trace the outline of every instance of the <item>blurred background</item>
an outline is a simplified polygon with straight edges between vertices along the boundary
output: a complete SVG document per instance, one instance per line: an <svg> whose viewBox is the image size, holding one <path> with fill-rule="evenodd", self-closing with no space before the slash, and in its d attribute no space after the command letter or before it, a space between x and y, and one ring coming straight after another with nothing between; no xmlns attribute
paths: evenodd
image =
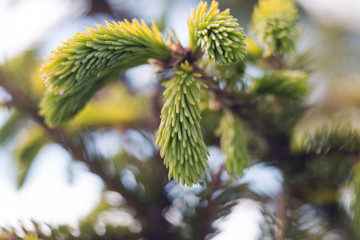
<svg viewBox="0 0 360 240"><path fill-rule="evenodd" d="M145 229L152 228L150 239L165 225L170 229L169 236L177 232L185 239L240 239L245 240L270 239L262 234L268 220L266 211L272 212L271 206L264 207L264 199L275 199L281 190L284 178L281 170L276 166L254 159L252 167L246 170L244 177L222 188L217 188L215 177L227 182L228 176L220 171L225 158L220 152L217 142L209 137L210 162L209 183L189 188L178 185L173 180L164 184L166 172L158 158L152 130L158 121L159 106L152 106L148 99L157 96L156 70L147 65L137 67L120 74L110 85L98 92L82 112L74 119L61 128L50 130L38 123L36 107L45 88L41 80L39 69L46 56L64 41L73 36L75 32L109 21L138 18L150 24L153 19L165 34L171 27L184 47L189 41L186 19L191 8L196 7L199 1L191 0L30 0L0 0L0 7L0 198L0 226L24 236L23 227L33 231L38 228L46 234L58 231L74 236L86 233L91 236L123 232L124 239L134 239L126 236L136 236ZM312 91L304 104L311 107L295 130L301 135L302 129L311 129L323 124L337 124L345 121L360 130L359 94L360 34L360 2L356 0L339 1L335 0L320 0L316 1L298 0L300 37L297 43L297 50L306 56L306 66L309 70ZM296 212L307 225L299 225L301 230L313 228L313 232L324 232L321 238L288 238L293 239L343 239L339 233L328 228L331 224L325 224L312 204L303 204ZM221 9L230 8L232 15L239 19L240 26L248 32L255 0L219 0ZM336 172L342 177L343 191L335 192L325 185L320 186L313 201L331 202L335 195L346 213L354 196L346 187L347 173ZM309 166L315 176L326 175L324 183L330 179L339 179L330 171L347 168L348 161L335 166L318 161ZM212 199L221 195L224 205L215 217L210 217L202 207L210 205ZM210 131L216 128L206 118ZM204 229L215 228L218 235ZM71 226L65 229L57 228L63 225Z"/></svg>

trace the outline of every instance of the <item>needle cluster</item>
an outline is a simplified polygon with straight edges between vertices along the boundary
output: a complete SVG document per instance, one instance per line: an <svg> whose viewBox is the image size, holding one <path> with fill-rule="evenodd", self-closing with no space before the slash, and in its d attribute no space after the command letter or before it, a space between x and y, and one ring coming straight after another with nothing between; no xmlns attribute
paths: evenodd
<svg viewBox="0 0 360 240"><path fill-rule="evenodd" d="M295 42L297 35L296 22L297 24L297 11L294 3L290 0L260 0L258 6L254 8L254 11L252 21L252 30L257 34L259 41L264 48L264 55L268 56L273 54L281 56L295 48Z"/></svg>
<svg viewBox="0 0 360 240"><path fill-rule="evenodd" d="M169 171L169 180L172 176L177 182L181 182L189 186L198 183L199 179L203 177L208 166L207 159L209 153L203 139L200 127L200 120L201 118L199 104L199 100L200 94L199 89L199 85L206 87L206 85L199 80L200 75L193 72L187 61L181 65L181 70L174 72L174 76L163 84L167 88L164 92L164 105L161 114L161 123L158 131L156 135L156 144L161 147L160 155L164 158L164 162Z"/></svg>
<svg viewBox="0 0 360 240"><path fill-rule="evenodd" d="M229 13L229 8L222 12L218 8L218 2L213 1L208 12L207 12L207 2L201 2L196 10L192 9L192 15L188 20L190 32L190 37L191 45L196 45L201 48L202 51L206 53L209 58L214 59L217 63L226 64L237 62L242 59L246 53L245 48L245 43L244 41L245 37L243 29L239 25L236 18L232 17Z"/></svg>
<svg viewBox="0 0 360 240"><path fill-rule="evenodd" d="M111 23L107 22L107 26L97 25L97 29L87 28L87 31L78 33L54 51L42 68L42 77L48 88L48 92L41 104L41 112L46 118L47 123L51 126L57 125L73 117L77 112L83 108L86 103L97 90L107 83L108 80L119 72L138 65L145 64L149 58L160 59L164 60L170 57L170 48L164 43L160 32L154 23L151 29L143 22L134 21L130 22L126 20L125 21Z"/></svg>

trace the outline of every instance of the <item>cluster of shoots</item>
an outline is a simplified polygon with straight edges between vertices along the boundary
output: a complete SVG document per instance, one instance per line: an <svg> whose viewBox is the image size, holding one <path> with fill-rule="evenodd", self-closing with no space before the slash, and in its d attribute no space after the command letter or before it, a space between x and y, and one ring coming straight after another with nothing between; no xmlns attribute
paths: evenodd
<svg viewBox="0 0 360 240"><path fill-rule="evenodd" d="M217 1L213 1L210 6L209 11L207 2L201 2L197 9L193 9L188 20L190 35L190 51L193 56L189 58L181 56L179 61L173 61L172 50L163 40L162 35L154 22L151 28L144 23L136 20L110 23L106 22L107 26L97 25L97 29L88 28L83 32L78 33L54 51L42 68L43 79L47 86L47 91L40 105L40 112L44 117L49 126L53 127L74 117L85 105L94 94L120 72L139 65L147 63L151 59L170 64L162 64L174 69L173 76L164 81L164 104L161 113L161 122L156 137L156 142L160 148L160 154L169 170L169 177L189 186L196 184L203 178L208 167L208 159L209 153L202 134L200 125L201 115L199 104L201 87L205 90L206 86L202 81L202 76L197 73L200 68L197 63L198 58L202 56L214 64L223 65L229 65L238 63L244 59L246 52L245 35L236 18L230 15L229 9L220 12ZM253 29L260 37L260 41L264 46L266 54L282 54L294 46L293 26L296 22L296 11L294 5L288 0L261 0L255 11L253 21ZM228 159L226 167L231 176L241 175L244 168L249 166L249 157L247 153L243 127L239 118L227 112L221 121L219 132L221 136L221 149L226 154ZM263 84L262 89L274 88Z"/></svg>

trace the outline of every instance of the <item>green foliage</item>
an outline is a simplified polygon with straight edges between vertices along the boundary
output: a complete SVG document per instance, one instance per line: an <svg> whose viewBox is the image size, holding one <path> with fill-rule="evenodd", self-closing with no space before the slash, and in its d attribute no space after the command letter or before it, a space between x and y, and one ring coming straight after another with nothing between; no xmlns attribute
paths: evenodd
<svg viewBox="0 0 360 240"><path fill-rule="evenodd" d="M0 67L0 74L3 74L8 80L10 84L14 84L21 90L21 94L28 96L29 100L35 103L41 98L42 92L44 87L44 83L41 80L39 69L41 65L41 61L37 58L35 49L25 51L22 55L7 61Z"/></svg>
<svg viewBox="0 0 360 240"><path fill-rule="evenodd" d="M282 70L270 74L266 74L263 78L255 79L253 85L252 92L255 96L258 95L273 95L296 100L299 100L305 97L309 90L308 75L305 73L300 71Z"/></svg>
<svg viewBox="0 0 360 240"><path fill-rule="evenodd" d="M198 84L206 88L206 85L200 82L198 78L202 76L195 74L187 62L181 65L181 70L174 72L174 76L169 80L163 84L166 88L164 95L164 105L161 114L161 123L158 131L156 135L156 144L162 148L160 154L164 159L165 164L169 169L169 180L172 176L177 182L181 182L189 186L198 183L199 178L203 177L206 169L208 166L207 159L208 151L203 139L200 127L200 120L201 118L199 104L199 89Z"/></svg>
<svg viewBox="0 0 360 240"><path fill-rule="evenodd" d="M330 116L322 118L318 116L312 116L302 120L295 129L291 141L291 147L294 152L313 152L318 154L322 153L326 153L330 151L340 151L347 153L355 152L360 150L360 129L350 121L345 121L341 122L333 116Z"/></svg>
<svg viewBox="0 0 360 240"><path fill-rule="evenodd" d="M297 11L294 3L290 0L260 0L258 6L254 10L252 21L252 30L257 34L259 42L264 46L264 56L269 56L273 54L282 56L295 48L295 42L297 35L296 22L297 24Z"/></svg>
<svg viewBox="0 0 360 240"><path fill-rule="evenodd" d="M22 140L20 145L15 151L15 158L17 159L18 167L18 188L22 187L28 174L29 170L34 159L43 146L49 141L45 134L43 130L40 126L34 126L26 131L26 136L22 136Z"/></svg>
<svg viewBox="0 0 360 240"><path fill-rule="evenodd" d="M2 104L15 110L0 131L0 144L4 142L15 144L14 156L19 168L19 187L23 184L34 159L42 147L49 142L56 142L69 152L75 161L79 161L104 181L104 191L100 201L90 214L79 221L78 227L63 226L42 226L35 222L29 232L23 225L19 229L0 230L0 238L22 239L24 235L35 236L41 239L210 239L217 233L217 219L223 219L242 198L251 199L263 207L264 226L262 239L273 239L280 235L285 239L360 239L353 232L360 228L359 165L352 167L358 160L360 149L359 115L342 112L340 118L311 111L306 115L303 101L309 90L308 76L310 51L302 53L294 51L296 36L296 8L290 0L260 0L253 16L252 29L259 41L244 37L243 31L227 9L220 13L217 2L213 1L209 10L207 3L201 2L198 8L193 10L188 20L190 31L190 47L183 47L176 40L175 33L169 37L169 45L165 44L156 25L151 29L136 20L110 24L80 33L60 46L44 65L42 74L48 88L41 104L41 112L51 127L73 118L68 124L52 130L46 127L41 117L36 114L38 98L44 86L37 84L40 78L34 50L0 68L0 85L13 97ZM156 135L156 142L168 171L159 160L159 153L153 138L159 113L159 85L154 85L150 95L131 93L118 81L90 98L120 71L148 62L149 58L156 58L151 63L160 68L160 75L172 74L171 79L161 80L165 88L160 127ZM278 182L283 187L276 197L268 191L257 194L251 192L252 185L226 177L224 167L232 177L241 176L250 163L250 152L253 160L279 177ZM357 112L358 98L356 93L351 98L346 94L332 94L324 103L342 107L351 106L351 113ZM208 170L208 151L205 143L220 149L227 157L225 164ZM339 193L348 186L353 189L354 197L350 212L338 208L342 201ZM103 140L115 139L121 142L121 147L104 152ZM188 186L201 182L195 189L184 188L172 181L166 181L167 177ZM349 185L349 169L353 169L352 181ZM17 141L8 141L14 134ZM200 92L201 86L210 88ZM348 88L356 89L352 82ZM263 71L265 76L257 78ZM324 107L326 113L330 108Z"/></svg>
<svg viewBox="0 0 360 240"><path fill-rule="evenodd" d="M246 61L247 61L255 63L258 62L256 61L262 58L262 50L251 37L247 36L245 40L246 48L246 53L247 51L246 57Z"/></svg>
<svg viewBox="0 0 360 240"><path fill-rule="evenodd" d="M191 203L186 201L186 198L178 198L177 201L181 204L176 204L179 211L183 211L184 221L184 226L193 231L186 230L192 234L187 233L188 237L181 239L212 239L217 233L221 233L216 220L223 220L223 217L226 216L232 212L232 208L237 205L237 201L246 196L255 198L259 197L247 188L247 185L242 183L225 183L220 187L215 185L217 180L215 176L210 180L206 181L207 187L198 190L197 194L189 192L186 196L199 199L199 202L194 208ZM209 228L209 230L205 232L203 231L204 227ZM186 205L186 208L182 207Z"/></svg>
<svg viewBox="0 0 360 240"><path fill-rule="evenodd" d="M246 65L244 61L237 62L239 63L224 65L226 64L216 64L213 62L209 62L207 68L207 72L211 73L215 78L217 82L218 82L224 86L224 90L232 92L239 92L239 90L244 90L244 85L243 76L245 72L245 69Z"/></svg>
<svg viewBox="0 0 360 240"><path fill-rule="evenodd" d="M352 186L354 194L354 198L352 202L352 210L355 223L356 226L359 234L360 234L360 163L358 163L354 166L353 171L353 175L351 183L351 188Z"/></svg>
<svg viewBox="0 0 360 240"><path fill-rule="evenodd" d="M207 2L201 2L196 10L192 8L192 15L188 20L190 32L190 46L193 47L196 45L201 48L202 51L206 53L209 58L214 59L217 63L226 64L237 62L243 58L246 53L244 40L245 36L242 28L240 28L236 18L233 18L229 13L229 9L222 12L218 9L218 2L213 1L208 12L207 12Z"/></svg>
<svg viewBox="0 0 360 240"><path fill-rule="evenodd" d="M47 123L51 126L55 126L73 117L77 112L83 108L86 103L97 90L106 84L108 80L122 70L146 63L149 58L162 59L167 59L170 55L170 48L163 41L161 34L154 23L151 30L144 22L140 23L134 19L132 23L125 20L124 22L115 22L112 24L107 21L107 26L97 25L98 29L94 29L88 28L87 31L79 33L59 47L42 67L43 77L46 84L49 85L48 91L41 104L41 114L45 116Z"/></svg>
<svg viewBox="0 0 360 240"><path fill-rule="evenodd" d="M15 133L20 129L20 126L24 121L22 114L19 111L15 110L11 115L7 121L5 123L0 129L0 144L2 144L6 142L8 140L16 135Z"/></svg>
<svg viewBox="0 0 360 240"><path fill-rule="evenodd" d="M304 240L302 239L311 240L316 240L323 239L329 240L350 239L354 238L349 238L335 228L335 229L330 226L324 221L323 216L317 212L315 208L309 205L303 205L296 209L289 212L290 217L287 218L288 221L285 235L289 238L287 239L298 240Z"/></svg>
<svg viewBox="0 0 360 240"><path fill-rule="evenodd" d="M45 116L46 123L50 126L54 127L74 117L85 105L95 93L97 91L107 83L106 81L99 81L92 85L86 85L84 89L78 88L71 92L66 94L61 94L52 91L48 91L43 98L40 106L41 108L40 113Z"/></svg>
<svg viewBox="0 0 360 240"><path fill-rule="evenodd" d="M97 233L97 222L91 221L87 221L82 223L76 228L65 225L52 226L47 224L45 226L45 231L39 222L32 221L32 225L34 226L36 234L35 236L34 231L27 230L23 225L22 228L26 234L25 238L20 235L13 229L9 230L0 228L0 239L2 239L1 233L7 237L3 239L22 240L52 240L56 239L79 240L89 240L93 239L106 240L111 239L130 240L134 240L140 238L133 233L128 230L127 227L121 226L116 226L111 224L107 224L102 228L103 233Z"/></svg>
<svg viewBox="0 0 360 240"><path fill-rule="evenodd" d="M226 111L221 119L219 128L217 130L217 134L221 136L220 144L221 146L221 150L227 157L225 165L226 169L230 176L242 176L244 169L250 166L250 159L247 148L243 125L240 119L229 111Z"/></svg>

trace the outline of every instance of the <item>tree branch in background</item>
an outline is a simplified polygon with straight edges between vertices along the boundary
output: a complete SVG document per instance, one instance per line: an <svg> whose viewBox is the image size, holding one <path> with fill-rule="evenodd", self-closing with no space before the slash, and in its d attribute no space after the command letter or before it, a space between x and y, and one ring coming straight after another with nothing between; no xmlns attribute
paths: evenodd
<svg viewBox="0 0 360 240"><path fill-rule="evenodd" d="M148 206L148 204L145 200L141 202L141 198L137 195L124 187L119 178L114 178L108 174L103 168L100 163L104 159L95 159L89 156L81 142L70 138L66 132L61 127L49 128L45 122L43 117L38 114L38 108L31 103L31 100L8 80L5 80L4 76L0 73L0 85L11 95L12 99L6 104L18 108L23 112L31 117L31 118L45 129L47 134L56 142L63 146L75 159L86 164L91 172L99 176L104 182L108 189L120 193L126 200L128 205L132 207L136 212L135 217L151 225L151 226L148 230L148 236L152 239L163 239L168 237L166 231L163 231L163 227L169 224L162 216L162 209L169 204L169 202L164 192L162 192L163 182L163 178L166 174L165 168L160 157L155 152L155 156L157 165L157 185L154 189L158 189L156 194L160 197L158 205ZM156 125L151 125L152 131L155 131L154 126ZM159 101L155 96L152 101ZM158 103L154 103L154 108L155 108Z"/></svg>
<svg viewBox="0 0 360 240"><path fill-rule="evenodd" d="M285 183L283 183L283 187L281 191L277 196L275 199L275 240L284 240L285 238L286 217L286 212L287 206L286 208L285 189Z"/></svg>

